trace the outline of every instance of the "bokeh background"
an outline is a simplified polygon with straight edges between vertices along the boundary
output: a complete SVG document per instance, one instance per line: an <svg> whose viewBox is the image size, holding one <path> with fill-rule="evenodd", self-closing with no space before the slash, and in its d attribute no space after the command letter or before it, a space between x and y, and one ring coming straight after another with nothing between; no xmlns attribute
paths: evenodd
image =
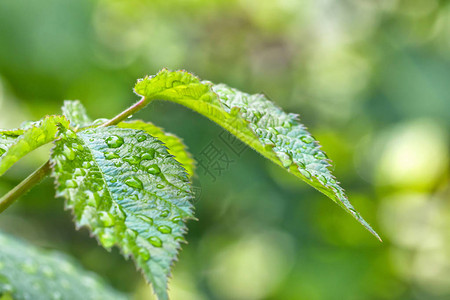
<svg viewBox="0 0 450 300"><path fill-rule="evenodd" d="M225 83L250 93L263 92L287 111L300 114L302 121L319 141L335 164L334 172L355 206L383 237L385 243L380 243L330 200L248 149L214 180L200 169L195 180L197 221L189 222L188 245L184 246L173 272L170 288L174 300L233 299L239 300L274 299L450 299L450 199L449 176L450 80L450 2L442 0L150 0L1 0L0 5L0 128L14 127L26 120L37 120L47 114L57 114L64 99L80 99L93 117L111 117L139 99L131 92L136 79L153 74L164 67L189 70L204 79ZM116 249L109 253L97 245L86 230L76 231L61 199L55 199L51 180L47 179L0 216L0 230L15 234L41 247L60 250L78 258L84 267L102 275L112 285L138 299L153 299L149 289L131 261L124 261ZM217 141L221 129L204 118L180 106L158 101L134 117L153 122L182 137L197 160L208 143ZM49 147L44 147L11 169L0 181L0 194L4 194L47 159Z"/></svg>

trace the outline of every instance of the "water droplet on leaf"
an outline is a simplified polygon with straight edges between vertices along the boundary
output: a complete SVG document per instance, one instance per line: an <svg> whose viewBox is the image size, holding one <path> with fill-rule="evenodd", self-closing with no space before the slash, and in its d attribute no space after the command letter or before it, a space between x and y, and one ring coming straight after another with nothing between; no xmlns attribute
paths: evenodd
<svg viewBox="0 0 450 300"><path fill-rule="evenodd" d="M149 148L151 149L147 149L141 156L141 159L144 160L150 160L154 159L155 155L155 149Z"/></svg>
<svg viewBox="0 0 450 300"><path fill-rule="evenodd" d="M66 145L64 145L63 149L63 153L66 158L70 160L74 160L76 155L74 151Z"/></svg>
<svg viewBox="0 0 450 300"><path fill-rule="evenodd" d="M117 148L123 145L124 141L124 139L122 137L115 135L108 137L105 141L108 146L108 147L113 148Z"/></svg>
<svg viewBox="0 0 450 300"><path fill-rule="evenodd" d="M128 155L123 158L123 160L129 163L130 164L134 165L139 164L141 160L140 157L139 157L135 155Z"/></svg>
<svg viewBox="0 0 450 300"><path fill-rule="evenodd" d="M327 184L327 180L325 176L321 175L318 175L317 178L323 185L326 185Z"/></svg>
<svg viewBox="0 0 450 300"><path fill-rule="evenodd" d="M315 158L321 160L328 159L327 155L324 152L320 151L318 153L314 155Z"/></svg>
<svg viewBox="0 0 450 300"><path fill-rule="evenodd" d="M172 228L168 226L164 225L162 225L158 227L158 231L159 231L164 234L168 234L172 232Z"/></svg>
<svg viewBox="0 0 450 300"><path fill-rule="evenodd" d="M177 217L173 217L171 220L171 221L176 223L181 221L183 219L179 216L175 216Z"/></svg>
<svg viewBox="0 0 450 300"><path fill-rule="evenodd" d="M120 156L116 153L112 151L108 151L104 153L104 157L108 160L119 158Z"/></svg>
<svg viewBox="0 0 450 300"><path fill-rule="evenodd" d="M303 142L308 144L313 142L314 140L314 138L308 135L304 135L306 136L303 136L300 138Z"/></svg>
<svg viewBox="0 0 450 300"><path fill-rule="evenodd" d="M280 160L281 164L282 162L283 167L288 168L293 163L292 159L290 155L284 152L277 152L277 155Z"/></svg>
<svg viewBox="0 0 450 300"><path fill-rule="evenodd" d="M146 140L147 138L147 136L143 135L141 135L137 137L137 140L138 142L142 142Z"/></svg>
<svg viewBox="0 0 450 300"><path fill-rule="evenodd" d="M137 217L146 223L152 225L153 223L153 219L150 217L143 215L137 215Z"/></svg>
<svg viewBox="0 0 450 300"><path fill-rule="evenodd" d="M160 216L163 217L167 217L169 215L170 211L169 210L165 210L161 212Z"/></svg>
<svg viewBox="0 0 450 300"><path fill-rule="evenodd" d="M158 165L154 164L150 166L147 169L148 173L155 175L159 174L161 171Z"/></svg>
<svg viewBox="0 0 450 300"><path fill-rule="evenodd" d="M162 242L160 238L156 236L153 236L149 238L149 241L153 246L158 247L162 247Z"/></svg>
<svg viewBox="0 0 450 300"><path fill-rule="evenodd" d="M125 182L128 186L139 189L143 189L143 185L142 181L135 176L131 176L125 180Z"/></svg>
<svg viewBox="0 0 450 300"><path fill-rule="evenodd" d="M307 170L299 168L299 172L305 177L308 179L311 179L311 175L310 172L307 171Z"/></svg>

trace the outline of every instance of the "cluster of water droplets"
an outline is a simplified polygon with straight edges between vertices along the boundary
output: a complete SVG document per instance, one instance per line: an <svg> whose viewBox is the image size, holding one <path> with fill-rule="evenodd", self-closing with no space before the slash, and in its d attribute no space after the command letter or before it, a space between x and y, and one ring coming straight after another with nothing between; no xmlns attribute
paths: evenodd
<svg viewBox="0 0 450 300"><path fill-rule="evenodd" d="M143 134L139 134L134 137L125 137L118 135L109 136L104 141L107 147L103 153L104 159L109 163L120 169L116 177L107 177L110 187L122 187L122 195L117 197L117 201L123 205L134 202L151 201L146 193L153 188L165 192L169 183L166 179L158 163L170 157L167 153L161 153L158 148L153 148L152 144L162 148L160 144L152 141L150 136ZM137 254L142 260L149 260L151 256L148 249L152 247L160 248L164 246L163 236L173 233L174 227L180 227L179 223L182 219L166 202L156 198L156 211L151 214L145 214L138 212L126 211L125 216L129 215L127 221L131 224L143 224L135 228L131 225L124 231L122 239L126 245L122 250L126 254L136 254L134 249L138 249ZM113 219L110 214L106 212L100 215L103 226L113 226ZM113 237L105 233L100 238L101 242L108 247L113 241ZM151 231L146 232L142 240L143 233L138 229L144 227L154 227L160 235L151 234ZM175 238L181 234L179 229ZM151 186L143 182L152 182ZM128 188L123 188L122 182Z"/></svg>
<svg viewBox="0 0 450 300"><path fill-rule="evenodd" d="M185 232L184 220L191 212L189 181L185 175L184 170L167 152L165 147L155 139L142 131L112 127L86 130L77 134L68 131L63 137L63 143L58 143L53 152L52 159L59 184L58 193L68 198L67 207L74 211L78 227L88 226L104 247L108 249L117 244L125 256L132 255L140 268L148 271L148 265L157 264L156 269L168 270L174 260L180 242L184 240L182 236Z"/></svg>
<svg viewBox="0 0 450 300"><path fill-rule="evenodd" d="M330 165L326 154L321 150L317 141L307 132L305 127L298 122L298 116L294 114L288 114L284 112L270 101L263 95L250 95L228 87L225 85L217 85L212 88L219 96L225 110L229 113L235 108L239 109L241 117L248 122L249 126L257 136L262 145L268 150L273 150L284 167L290 169L294 163L299 173L307 180L311 181L316 180L326 187L330 188L336 185L334 177L328 169Z"/></svg>

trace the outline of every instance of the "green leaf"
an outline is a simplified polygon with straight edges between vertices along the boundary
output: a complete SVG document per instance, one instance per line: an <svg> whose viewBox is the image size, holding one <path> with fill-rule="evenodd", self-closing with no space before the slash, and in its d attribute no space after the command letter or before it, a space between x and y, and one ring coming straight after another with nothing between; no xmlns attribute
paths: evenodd
<svg viewBox="0 0 450 300"><path fill-rule="evenodd" d="M319 144L299 121L297 115L285 113L263 95L250 95L228 87L222 84L216 85L206 81L201 81L193 75L184 71L178 71L172 72L164 68L157 75L139 80L135 87L135 92L150 101L158 99L170 101L181 104L204 115L226 129L261 154L320 191L342 207L379 239L378 235L353 207L348 200L343 190L329 170L330 162L326 155L320 148Z"/></svg>
<svg viewBox="0 0 450 300"><path fill-rule="evenodd" d="M156 138L164 143L168 149L169 154L173 155L176 160L185 168L188 173L190 179L194 174L195 166L195 162L191 155L187 150L187 148L181 139L177 136L173 134L164 132L162 128L156 126L150 122L146 122L139 120L135 120L133 121L128 121L119 123L117 127L124 128L129 128L133 129L142 130L146 132L150 135Z"/></svg>
<svg viewBox="0 0 450 300"><path fill-rule="evenodd" d="M30 299L37 300L60 299L88 299L92 300L97 299L127 299L124 295L110 288L96 275L83 269L69 257L55 251L43 251L34 247L33 245L19 241L14 238L3 233L0 233L0 296L6 299Z"/></svg>
<svg viewBox="0 0 450 300"><path fill-rule="evenodd" d="M57 185L57 195L67 198L66 206L73 211L77 227L86 226L107 250L116 244L126 257L132 256L137 266L151 283L159 299L167 299L167 284L171 266L175 259L186 229L183 221L193 217L191 199L193 198L186 172L181 166L167 151L160 141L143 131L110 126L85 130L76 134L70 130L63 131L61 140L57 141L51 157L53 172Z"/></svg>
<svg viewBox="0 0 450 300"><path fill-rule="evenodd" d="M72 127L77 128L85 127L90 125L93 123L92 121L87 114L85 107L81 104L81 102L77 100L73 101L69 100L65 100L62 109L63 115L69 120Z"/></svg>
<svg viewBox="0 0 450 300"><path fill-rule="evenodd" d="M58 128L60 126L69 127L69 122L64 116L47 116L39 121L35 122L23 129L8 130L0 132L0 147L4 150L0 150L0 152L5 152L0 157L0 175L4 174L12 165L24 156L35 149L56 139L57 138Z"/></svg>

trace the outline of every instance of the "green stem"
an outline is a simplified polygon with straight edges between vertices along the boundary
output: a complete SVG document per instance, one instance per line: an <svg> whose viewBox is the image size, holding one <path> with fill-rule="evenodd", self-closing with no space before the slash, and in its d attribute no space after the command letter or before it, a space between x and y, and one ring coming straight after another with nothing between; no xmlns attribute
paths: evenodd
<svg viewBox="0 0 450 300"><path fill-rule="evenodd" d="M42 179L46 177L50 171L50 162L48 161L38 169L10 191L0 199L0 213L4 211L7 208L16 200L22 195L24 194L35 185L39 183Z"/></svg>
<svg viewBox="0 0 450 300"><path fill-rule="evenodd" d="M144 97L142 97L141 100L136 103L110 120L99 126L104 127L105 127L113 125L116 125L131 116L138 111L145 107L151 100Z"/></svg>
<svg viewBox="0 0 450 300"><path fill-rule="evenodd" d="M47 162L24 180L0 199L0 213L6 209L16 200L44 178L49 174L51 170L50 165L50 161ZM105 127L118 124L146 106L151 100L144 97L142 99L133 105L110 120L99 126L101 127Z"/></svg>

